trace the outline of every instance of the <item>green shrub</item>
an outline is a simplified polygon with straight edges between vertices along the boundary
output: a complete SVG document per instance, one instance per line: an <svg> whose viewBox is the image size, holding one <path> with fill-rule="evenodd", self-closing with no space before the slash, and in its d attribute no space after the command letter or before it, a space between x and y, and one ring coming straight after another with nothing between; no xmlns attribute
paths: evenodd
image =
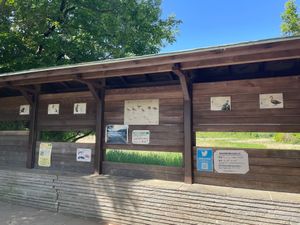
<svg viewBox="0 0 300 225"><path fill-rule="evenodd" d="M274 140L277 142L282 143L299 144L300 142L300 133L278 133L274 136Z"/></svg>

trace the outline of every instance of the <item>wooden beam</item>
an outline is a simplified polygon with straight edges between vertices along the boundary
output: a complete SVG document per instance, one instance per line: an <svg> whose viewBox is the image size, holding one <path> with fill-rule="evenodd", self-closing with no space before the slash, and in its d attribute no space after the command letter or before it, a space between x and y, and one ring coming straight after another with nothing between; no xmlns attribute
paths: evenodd
<svg viewBox="0 0 300 225"><path fill-rule="evenodd" d="M192 84L187 74L185 74L180 68L180 64L179 66L178 64L174 66L173 72L179 77L184 97L184 179L185 183L193 184L193 137L192 132L193 134L192 121Z"/></svg>
<svg viewBox="0 0 300 225"><path fill-rule="evenodd" d="M36 91L34 94L28 95L31 97L30 106L31 104L30 113L30 117L29 134L29 138L27 152L26 167L30 169L33 168L34 168L35 162L36 143L38 134L37 129L38 110L39 106L39 97L40 87L38 86L36 87Z"/></svg>
<svg viewBox="0 0 300 225"><path fill-rule="evenodd" d="M104 129L104 118L105 96L105 79L101 80L101 84L100 85L93 83L89 81L86 81L78 77L77 81L82 83L86 85L89 89L96 101L96 127L95 132L96 140L95 144L94 165L94 172L100 174L104 173L103 172L104 150L104 146L103 139L105 130Z"/></svg>

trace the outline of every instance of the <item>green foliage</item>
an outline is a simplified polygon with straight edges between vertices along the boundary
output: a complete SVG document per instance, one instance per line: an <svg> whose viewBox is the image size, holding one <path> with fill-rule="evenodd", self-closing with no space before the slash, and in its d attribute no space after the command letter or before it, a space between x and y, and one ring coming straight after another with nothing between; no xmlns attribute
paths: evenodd
<svg viewBox="0 0 300 225"><path fill-rule="evenodd" d="M281 16L282 18L281 30L283 33L283 34L287 36L300 35L300 17L298 13L297 8L296 1L294 0L290 0L286 2L285 6L285 10L282 14Z"/></svg>
<svg viewBox="0 0 300 225"><path fill-rule="evenodd" d="M40 134L40 140L44 142L75 142L80 139L89 135L93 133L92 131L42 131Z"/></svg>
<svg viewBox="0 0 300 225"><path fill-rule="evenodd" d="M282 143L299 144L300 144L300 133L278 133L274 136L274 140L277 142Z"/></svg>
<svg viewBox="0 0 300 225"><path fill-rule="evenodd" d="M214 138L233 139L243 139L260 138L269 138L274 136L275 135L274 133L260 132L197 132L196 137L199 138Z"/></svg>
<svg viewBox="0 0 300 225"><path fill-rule="evenodd" d="M0 131L13 131L24 130L28 130L28 125L29 127L28 121L0 121Z"/></svg>
<svg viewBox="0 0 300 225"><path fill-rule="evenodd" d="M48 0L2 0L0 3L0 72L6 72L26 69L84 62L98 60L156 53L166 44L174 42L178 27L181 21L176 20L174 16L170 16L164 19L161 18L161 0Z"/></svg>
<svg viewBox="0 0 300 225"><path fill-rule="evenodd" d="M182 167L183 160L182 155L181 153L159 152L147 152L143 151L113 150L106 150L105 160L114 162L127 163L146 164L150 165L171 166L178 167Z"/></svg>

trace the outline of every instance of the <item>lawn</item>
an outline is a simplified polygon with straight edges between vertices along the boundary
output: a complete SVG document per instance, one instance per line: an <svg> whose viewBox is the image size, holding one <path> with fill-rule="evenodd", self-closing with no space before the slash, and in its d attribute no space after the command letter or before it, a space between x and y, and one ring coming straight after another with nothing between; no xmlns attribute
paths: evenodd
<svg viewBox="0 0 300 225"><path fill-rule="evenodd" d="M181 167L182 165L182 154L180 153L168 152L147 152L143 151L123 150L115 150L109 149L107 150L106 151L105 160L114 162L131 163L144 164L153 165L166 166Z"/></svg>

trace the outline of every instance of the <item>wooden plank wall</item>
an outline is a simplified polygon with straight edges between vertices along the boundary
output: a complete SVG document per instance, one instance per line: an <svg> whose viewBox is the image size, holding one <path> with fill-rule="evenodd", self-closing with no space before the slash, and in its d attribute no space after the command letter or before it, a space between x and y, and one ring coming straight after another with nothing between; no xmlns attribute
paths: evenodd
<svg viewBox="0 0 300 225"><path fill-rule="evenodd" d="M215 172L211 173L207 172L199 172L196 168L196 147L194 153L194 179L195 183L224 186L255 189L300 193L300 151L294 150L277 150L255 149L237 149L240 150L245 150L248 154L250 171L246 174L222 174ZM220 149L224 150L225 148L213 148L214 151Z"/></svg>
<svg viewBox="0 0 300 225"><path fill-rule="evenodd" d="M133 149L142 150L163 151L182 152L184 143L183 136L183 99L181 87L176 85L176 86L155 87L141 88L122 89L108 90L106 94L105 103L105 113L104 117L105 125L112 124L124 124L124 101L127 100L154 99L159 99L160 108L159 119L159 125L140 125L136 126L136 125L129 126L129 144L125 145L105 145L105 148L116 149ZM135 145L131 144L131 134L133 130L150 130L151 133L150 138L150 145Z"/></svg>
<svg viewBox="0 0 300 225"><path fill-rule="evenodd" d="M55 171L60 173L71 172L81 173L85 174L89 174L93 172L94 171L93 167L94 163L94 152L95 146L94 144L78 143L64 143L56 142L52 143L51 167L42 167L38 166L38 162L39 150L40 142L37 142L36 157L35 168L40 169L42 169L50 171ZM87 148L92 150L92 161L90 162L77 162L76 160L76 156L77 148Z"/></svg>
<svg viewBox="0 0 300 225"><path fill-rule="evenodd" d="M60 131L83 130L95 130L95 102L92 96L89 92L75 92L73 93L55 94L41 95L38 115L38 130L41 131L51 130L52 131ZM73 112L74 103L87 103L87 113L83 115L74 115ZM59 115L48 115L48 104L60 104Z"/></svg>
<svg viewBox="0 0 300 225"><path fill-rule="evenodd" d="M170 167L164 166L146 165L137 164L123 163L117 163L113 162L105 161L103 167L104 165L104 173L107 174L117 176L122 176L135 178L146 179L156 179L174 181L179 181L183 182L183 177L184 173L183 168L179 167Z"/></svg>
<svg viewBox="0 0 300 225"><path fill-rule="evenodd" d="M29 116L27 115L19 115L20 105L28 105L28 103L25 99L24 97L6 97L4 98L0 98L0 121L13 121L22 120L26 121L29 120Z"/></svg>
<svg viewBox="0 0 300 225"><path fill-rule="evenodd" d="M25 168L26 164L26 155L28 140L28 132L26 131L0 131L0 166L8 166Z"/></svg>
<svg viewBox="0 0 300 225"><path fill-rule="evenodd" d="M193 122L194 131L263 131L274 132L300 132L300 76L295 76L291 77L285 77L247 80L231 81L193 84L193 108L194 124ZM259 109L259 94L266 94L268 93L283 93L284 105L284 109ZM232 111L210 111L210 97L214 96L231 96L232 107Z"/></svg>

